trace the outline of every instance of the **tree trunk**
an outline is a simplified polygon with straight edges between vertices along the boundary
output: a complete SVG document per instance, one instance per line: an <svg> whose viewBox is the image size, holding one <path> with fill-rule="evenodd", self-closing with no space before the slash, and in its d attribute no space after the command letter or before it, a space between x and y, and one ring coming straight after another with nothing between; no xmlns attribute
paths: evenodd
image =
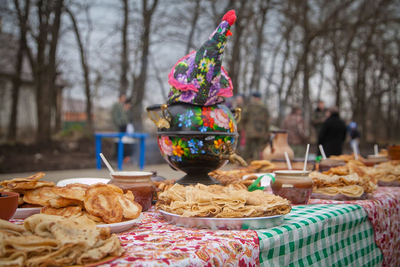
<svg viewBox="0 0 400 267"><path fill-rule="evenodd" d="M150 36L151 28L151 21L156 7L158 3L158 0L154 0L151 8L147 9L147 0L142 0L142 9L143 25L142 44L141 67L140 73L136 81L134 82L132 96L133 104L132 102L133 121L134 127L139 131L143 130L142 122L143 104L147 75L148 66L149 60Z"/></svg>
<svg viewBox="0 0 400 267"><path fill-rule="evenodd" d="M54 10L51 7L52 3L48 2L44 3L41 0L37 2L38 7L39 29L39 34L37 40L37 58L36 63L33 69L36 76L36 88L37 92L36 96L37 104L38 126L36 139L38 143L46 143L51 141L51 114L53 103L55 87L56 69L56 54L58 42L59 32L61 21L61 16L63 4L63 0L57 0L55 6ZM54 16L53 23L51 26L49 23L53 11L54 11ZM47 42L49 34L51 34L51 39L49 47L47 49ZM47 60L46 58L46 51L49 51Z"/></svg>
<svg viewBox="0 0 400 267"><path fill-rule="evenodd" d="M86 56L87 54L81 39L80 32L75 17L71 11L72 10L66 9L66 11L69 15L73 24L73 26L78 45L80 53L81 64L83 71L83 75L85 87L86 105L86 119L87 123L86 127L89 134L93 133L94 129L93 130L92 108L91 86L90 79L90 68L89 68Z"/></svg>
<svg viewBox="0 0 400 267"><path fill-rule="evenodd" d="M308 60L308 57L310 49L310 43L311 43L309 35L310 33L308 27L308 12L309 8L308 4L308 0L303 2L303 20L304 40L303 38L304 46L304 51L302 64L303 68L303 95L302 104L303 110L304 120L306 127L306 136L309 136L310 131L309 130L311 116L310 115L311 109L309 91L309 84L310 72Z"/></svg>
<svg viewBox="0 0 400 267"><path fill-rule="evenodd" d="M120 88L120 94L126 94L128 89L128 81L127 76L129 68L128 49L128 35L129 13L129 5L128 0L122 0L123 3L124 19L122 30L122 42L121 63L121 67Z"/></svg>
<svg viewBox="0 0 400 267"><path fill-rule="evenodd" d="M45 7L43 1L38 1L37 6L39 22L39 33L37 39L37 54L36 65L33 69L35 73L36 70L36 93L38 126L37 131L37 135L36 139L38 143L45 143L50 141L49 131L50 116L46 116L49 112L48 101L49 96L48 87L48 83L46 82L45 63L45 52L47 39L48 29L48 15L50 14L45 14L44 11Z"/></svg>
<svg viewBox="0 0 400 267"><path fill-rule="evenodd" d="M189 53L192 46L192 41L196 27L196 26L200 11L200 4L201 0L195 0L195 6L194 13L192 17L191 25L188 38L186 50L186 54L188 54Z"/></svg>
<svg viewBox="0 0 400 267"><path fill-rule="evenodd" d="M17 11L18 19L19 23L20 39L19 44L16 61L15 71L13 79L12 98L12 103L10 115L10 119L8 129L7 141L13 143L16 141L17 133L17 123L18 109L19 97L21 82L21 77L23 57L26 50L26 38L27 26L26 24L29 16L30 6L30 0L26 0L24 13L23 14L18 0L14 0L14 5Z"/></svg>
<svg viewBox="0 0 400 267"><path fill-rule="evenodd" d="M240 67L240 57L241 41L243 33L245 29L246 23L246 18L244 14L247 8L246 6L247 2L246 0L241 0L239 9L238 7L237 20L238 23L234 23L233 39L231 43L232 49L231 58L229 62L229 69L228 73L232 81L233 89L233 94L235 95L239 92L238 87L238 82Z"/></svg>
<svg viewBox="0 0 400 267"><path fill-rule="evenodd" d="M55 121L54 132L56 133L61 131L62 129L62 89L61 87L56 85L55 88L55 95L54 99L55 107L54 105L55 113Z"/></svg>
<svg viewBox="0 0 400 267"><path fill-rule="evenodd" d="M270 0L266 0L266 6L263 5L264 1L262 1L261 0L259 9L261 17L260 23L256 30L260 34L257 34L256 41L256 48L254 56L255 56L253 66L253 73L250 84L250 90L254 89L255 91L259 91L260 89L260 78L262 71L261 61L262 57L262 48L264 39L262 38L264 37L263 33L266 20L266 18L269 8L269 4ZM257 22L256 25L258 25Z"/></svg>
<svg viewBox="0 0 400 267"><path fill-rule="evenodd" d="M16 140L17 130L17 112L19 99L19 95L21 82L21 72L22 68L23 52L22 47L20 41L20 45L18 49L16 66L15 73L13 78L12 95L12 103L8 130L7 141L13 144Z"/></svg>

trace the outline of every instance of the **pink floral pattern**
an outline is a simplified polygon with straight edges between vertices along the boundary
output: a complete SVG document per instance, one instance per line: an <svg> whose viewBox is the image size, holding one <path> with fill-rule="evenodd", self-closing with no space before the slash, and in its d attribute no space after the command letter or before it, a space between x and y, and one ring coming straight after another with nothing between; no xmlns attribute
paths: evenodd
<svg viewBox="0 0 400 267"><path fill-rule="evenodd" d="M366 211L370 220L374 227L375 233L375 240L377 245L381 250L384 256L383 266L400 266L400 187L379 187L377 191L374 192L372 199L368 200L342 201L315 199L310 199L309 204L341 204L345 203L352 204L356 204L362 206Z"/></svg>
<svg viewBox="0 0 400 267"><path fill-rule="evenodd" d="M222 128L229 129L230 129L229 123L231 121L227 113L220 109L217 108L212 111L211 111L210 115L214 120L217 125Z"/></svg>
<svg viewBox="0 0 400 267"><path fill-rule="evenodd" d="M169 138L168 136L161 136L158 141L159 141L159 146L162 153L168 156L172 156L173 154L173 149L172 142Z"/></svg>
<svg viewBox="0 0 400 267"><path fill-rule="evenodd" d="M119 266L186 266L260 266L259 257L260 250L257 232L252 230L239 230L235 231L231 230L206 230L181 227L171 224L165 221L161 213L155 211L153 206L148 212L144 212L145 218L139 223L132 228L124 232L117 234L126 252L123 256L100 266ZM16 224L22 224L23 219L12 219L10 221Z"/></svg>
<svg viewBox="0 0 400 267"><path fill-rule="evenodd" d="M118 235L127 252L120 258L115 260L104 266L215 266L259 266L259 243L257 233L251 230L233 231L229 231L217 230L219 231L192 229L173 225L166 222L161 214L157 212L145 212L145 219L135 227Z"/></svg>

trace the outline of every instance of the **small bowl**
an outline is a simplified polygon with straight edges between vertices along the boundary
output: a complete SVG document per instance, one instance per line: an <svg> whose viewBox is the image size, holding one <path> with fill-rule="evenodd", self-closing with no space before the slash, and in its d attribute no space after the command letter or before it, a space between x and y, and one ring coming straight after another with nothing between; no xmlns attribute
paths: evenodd
<svg viewBox="0 0 400 267"><path fill-rule="evenodd" d="M156 187L154 183L151 179L152 173L148 172L136 171L126 172L120 171L122 172L111 172L110 175L113 178L107 183L120 187L125 194L129 189L133 194L136 202L142 207L142 211L147 211L151 206L154 195L156 191Z"/></svg>
<svg viewBox="0 0 400 267"><path fill-rule="evenodd" d="M0 219L6 220L10 220L16 211L18 207L19 195L19 193L13 192L2 192L2 197L0 197L0 207L1 205L0 214Z"/></svg>
<svg viewBox="0 0 400 267"><path fill-rule="evenodd" d="M303 205L307 204L311 196L312 191L313 187L313 182L309 175L310 171L284 170L274 171L275 177L275 182L271 186L273 194L278 195L289 200L292 204L296 205L298 204Z"/></svg>

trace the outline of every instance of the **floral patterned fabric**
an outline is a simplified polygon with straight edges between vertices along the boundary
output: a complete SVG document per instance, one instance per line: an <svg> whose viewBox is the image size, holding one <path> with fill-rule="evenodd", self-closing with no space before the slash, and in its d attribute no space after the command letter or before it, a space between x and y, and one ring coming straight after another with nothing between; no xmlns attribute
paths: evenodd
<svg viewBox="0 0 400 267"><path fill-rule="evenodd" d="M176 226L165 221L161 213L155 212L153 206L148 212L144 212L145 218L139 223L132 228L124 232L119 233L118 236L126 252L123 256L99 266L107 267L124 266L199 266L260 266L259 257L260 250L257 232L252 230L210 230L194 229ZM10 221L16 224L22 224L23 219L12 219Z"/></svg>
<svg viewBox="0 0 400 267"><path fill-rule="evenodd" d="M257 233L251 230L231 231L220 230L218 231L193 229L173 225L166 222L160 213L156 212L145 212L145 219L135 227L118 235L126 251L122 257L102 266L259 266L259 243Z"/></svg>
<svg viewBox="0 0 400 267"><path fill-rule="evenodd" d="M214 139L207 140L207 136L202 136L190 138L177 136L159 136L158 139L159 148L163 157L170 163L173 162L184 162L190 160L196 160L200 161L208 159L216 156L212 152L216 153L220 147L222 143L229 141L236 147L236 138L232 136L224 136L216 135Z"/></svg>
<svg viewBox="0 0 400 267"><path fill-rule="evenodd" d="M231 97L233 86L228 74L222 66L222 56L227 40L227 36L231 34L229 29L236 19L235 11L231 10L225 15L222 21L214 31L209 38L197 51L192 52L179 60L172 69L169 75L169 83L172 86L168 96L168 104L179 102L208 106L223 102L225 97Z"/></svg>
<svg viewBox="0 0 400 267"><path fill-rule="evenodd" d="M377 191L374 192L372 199L368 200L344 201L327 200L317 199L311 199L308 204L341 204L345 203L352 204L356 204L362 206L366 211L370 220L374 226L375 234L375 240L377 245L381 250L384 256L383 266L400 266L400 187L379 187Z"/></svg>

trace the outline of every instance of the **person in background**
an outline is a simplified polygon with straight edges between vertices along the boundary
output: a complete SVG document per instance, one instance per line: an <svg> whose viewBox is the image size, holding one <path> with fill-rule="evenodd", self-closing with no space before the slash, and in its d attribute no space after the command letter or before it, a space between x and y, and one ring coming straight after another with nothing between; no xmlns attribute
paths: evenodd
<svg viewBox="0 0 400 267"><path fill-rule="evenodd" d="M262 102L261 95L258 91L252 94L251 103L244 108L242 119L243 127L245 129L246 143L244 151L244 158L249 162L252 160L258 160L268 138L269 126L269 113L267 108Z"/></svg>
<svg viewBox="0 0 400 267"><path fill-rule="evenodd" d="M328 110L325 107L324 102L320 100L319 102L318 100L318 105L313 116L312 121L311 121L316 133L317 138L321 129L322 125L326 119L326 114Z"/></svg>
<svg viewBox="0 0 400 267"><path fill-rule="evenodd" d="M235 108L242 108L243 110L245 99L244 95L239 93L239 94L236 95L235 100Z"/></svg>
<svg viewBox="0 0 400 267"><path fill-rule="evenodd" d="M119 97L119 101L113 105L111 112L112 121L118 132L125 133L127 129L127 125L129 124L130 120L130 107L131 105L125 94L121 94ZM122 141L124 144L124 157L123 162L126 163L130 161L130 157L133 151L131 144L125 144L127 139L123 137ZM118 144L118 139L115 140L114 158L117 158Z"/></svg>
<svg viewBox="0 0 400 267"><path fill-rule="evenodd" d="M288 143L293 150L295 157L304 157L305 153L305 146L307 142L307 138L305 128L305 123L303 118L301 114L301 108L298 106L293 106L292 109L291 114L287 116L284 120L281 128L288 131Z"/></svg>
<svg viewBox="0 0 400 267"><path fill-rule="evenodd" d="M244 152L243 149L245 145L245 133L242 122L241 122L237 124L237 130L239 134L238 138L237 149L237 154L242 155L243 155ZM234 108L241 108L243 112L245 101L244 95L239 93L235 97Z"/></svg>
<svg viewBox="0 0 400 267"><path fill-rule="evenodd" d="M342 154L342 150L343 144L346 138L346 126L343 120L339 117L338 107L334 106L329 109L328 113L328 117L322 125L318 138L318 144L321 144L323 146L326 156L328 157L332 155L338 155Z"/></svg>
<svg viewBox="0 0 400 267"><path fill-rule="evenodd" d="M357 148L357 153L360 154L359 148L360 134L359 129L358 131L358 126L356 122L350 122L348 126L348 132L351 139L350 142L350 147L353 151L353 148L354 146L356 150Z"/></svg>
<svg viewBox="0 0 400 267"><path fill-rule="evenodd" d="M127 99L125 94L121 94L119 97L119 101L113 105L111 112L111 115L112 121L118 132L126 132L126 128L129 122L129 118L128 113L124 107Z"/></svg>

